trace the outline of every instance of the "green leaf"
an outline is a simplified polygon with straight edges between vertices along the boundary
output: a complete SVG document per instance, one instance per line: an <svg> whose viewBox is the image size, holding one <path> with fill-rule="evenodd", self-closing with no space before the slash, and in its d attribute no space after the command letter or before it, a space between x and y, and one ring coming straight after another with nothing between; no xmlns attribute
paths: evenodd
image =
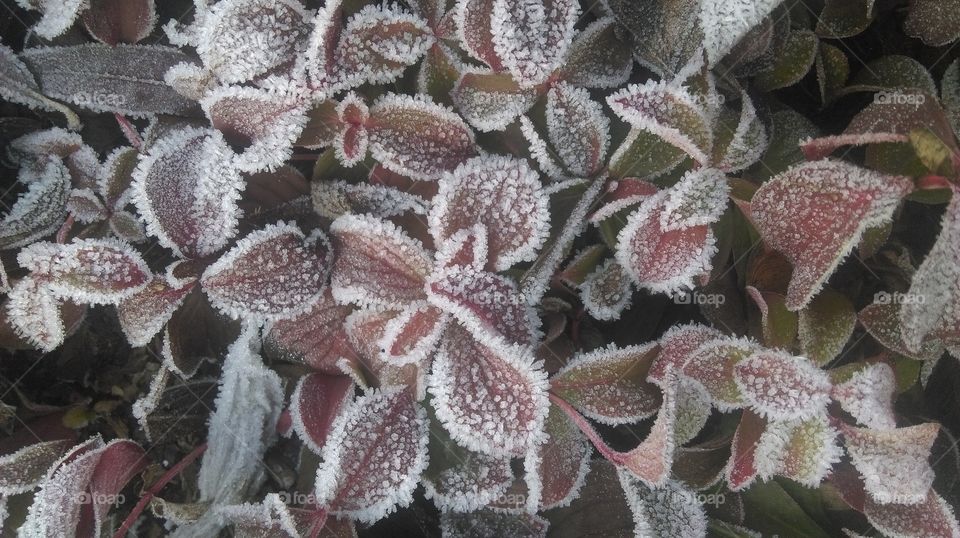
<svg viewBox="0 0 960 538"><path fill-rule="evenodd" d="M802 536L806 538L826 538L830 536L797 501L776 480L764 483L758 483L743 492L742 496L745 506L747 526L766 534L785 536Z"/></svg>
<svg viewBox="0 0 960 538"><path fill-rule="evenodd" d="M850 85L838 93L844 95L857 92L871 92L887 90L917 90L930 95L936 95L936 86L929 72L922 64L910 57L899 55L888 55L868 63L851 81Z"/></svg>
<svg viewBox="0 0 960 538"><path fill-rule="evenodd" d="M755 84L759 90L767 92L791 86L803 79L813 65L816 57L819 41L816 35L808 30L793 30L789 36L773 67L769 70L762 73L755 78Z"/></svg>
<svg viewBox="0 0 960 538"><path fill-rule="evenodd" d="M948 146L930 130L926 128L920 128L910 132L909 136L911 144L920 160L931 173L951 177L955 174L953 166L952 152Z"/></svg>
<svg viewBox="0 0 960 538"><path fill-rule="evenodd" d="M816 28L816 32L820 37L837 39L854 36L863 32L871 23L874 17L874 6L875 0L826 0L826 4L819 17Z"/></svg>
<svg viewBox="0 0 960 538"><path fill-rule="evenodd" d="M800 311L798 322L798 333L801 349L805 356L821 366L833 360L840 352L852 334L856 324L857 316L853 306L845 296L833 290L825 289L804 309Z"/></svg>
<svg viewBox="0 0 960 538"><path fill-rule="evenodd" d="M822 103L826 104L844 87L850 74L850 68L848 59L842 50L827 43L821 43L817 56L816 65Z"/></svg>

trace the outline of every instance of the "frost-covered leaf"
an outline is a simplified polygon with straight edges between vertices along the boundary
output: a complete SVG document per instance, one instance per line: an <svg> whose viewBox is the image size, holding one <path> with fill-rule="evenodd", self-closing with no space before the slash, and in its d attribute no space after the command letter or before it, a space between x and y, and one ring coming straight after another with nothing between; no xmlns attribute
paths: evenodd
<svg viewBox="0 0 960 538"><path fill-rule="evenodd" d="M31 29L41 37L50 40L66 32L73 24L86 4L83 0L38 0L27 2L17 0L22 7L42 11L41 19Z"/></svg>
<svg viewBox="0 0 960 538"><path fill-rule="evenodd" d="M472 512L495 502L507 494L509 486L514 482L515 478L510 466L510 458L496 457L464 450L448 439L442 445L443 451L438 454L431 442L431 468L425 474L423 483L426 495L441 511ZM439 464L445 464L442 469L433 470L433 466L440 455ZM438 439L438 434L431 432L434 439ZM445 462L443 458L449 455L447 459L453 461Z"/></svg>
<svg viewBox="0 0 960 538"><path fill-rule="evenodd" d="M805 420L777 421L768 423L756 445L754 459L758 475L762 480L767 480L776 475L785 476L810 488L816 488L830 472L832 465L840 461L842 451L837 443L837 431L831 427L825 415L820 415Z"/></svg>
<svg viewBox="0 0 960 538"><path fill-rule="evenodd" d="M700 14L700 21L704 36L704 45L711 65L717 64L733 47L742 38L755 26L772 13L782 0L707 0L701 3Z"/></svg>
<svg viewBox="0 0 960 538"><path fill-rule="evenodd" d="M70 440L60 440L44 441L29 445L9 454L0 456L0 494L8 496L26 492L38 486L55 464L74 443Z"/></svg>
<svg viewBox="0 0 960 538"><path fill-rule="evenodd" d="M117 312L121 327L129 343L133 346L146 346L156 334L160 332L166 323L183 302L187 294L195 287L195 283L189 283L181 287L173 287L163 276L154 276L143 289L121 300L117 305Z"/></svg>
<svg viewBox="0 0 960 538"><path fill-rule="evenodd" d="M519 262L533 260L546 238L549 226L548 199L542 188L538 175L523 160L507 157L490 156L471 159L440 179L440 189L433 201L433 206L429 215L430 231L436 243L440 244L462 229L469 228L479 222L486 226L489 258L488 266L496 270L504 270Z"/></svg>
<svg viewBox="0 0 960 538"><path fill-rule="evenodd" d="M425 411L416 401L411 391L396 388L368 392L349 405L334 423L329 438L337 440L323 447L323 462L317 472L316 483L317 502L335 514L345 515L362 522L372 523L392 512L399 506L405 506L413 500L412 494L428 462L427 453L429 427Z"/></svg>
<svg viewBox="0 0 960 538"><path fill-rule="evenodd" d="M456 113L427 99L402 95L388 94L376 102L370 109L370 118L366 125L370 138L370 149L373 157L389 170L420 180L435 180L445 173L452 171L477 153L472 131Z"/></svg>
<svg viewBox="0 0 960 538"><path fill-rule="evenodd" d="M855 329L857 317L852 304L841 294L831 290L826 290L811 301L807 307L800 311L798 319L798 337L803 354L819 365L824 365L838 356Z"/></svg>
<svg viewBox="0 0 960 538"><path fill-rule="evenodd" d="M777 176L762 186L752 198L752 218L766 243L787 257L795 267L787 293L787 308L797 311L807 305L840 263L851 251L867 228L885 223L891 217L901 198L913 189L912 181L905 177L886 175L843 162L826 160L800 164Z"/></svg>
<svg viewBox="0 0 960 538"><path fill-rule="evenodd" d="M685 229L696 226L714 224L726 210L729 187L723 173L713 168L704 168L694 171L688 172L672 187L665 191L664 209L660 216L660 227L667 232Z"/></svg>
<svg viewBox="0 0 960 538"><path fill-rule="evenodd" d="M904 29L907 34L922 39L926 45L937 47L948 45L960 36L960 3L956 0L915 0L910 3L909 13L904 25Z"/></svg>
<svg viewBox="0 0 960 538"><path fill-rule="evenodd" d="M79 119L75 113L63 105L49 99L40 93L40 89L34 76L26 66L9 47L0 44L0 97L9 101L44 110L58 111L64 114L71 128L78 128L80 124Z"/></svg>
<svg viewBox="0 0 960 538"><path fill-rule="evenodd" d="M564 163L573 175L580 177L589 177L596 173L604 165L607 150L609 146L609 122L599 104L591 100L588 91L563 83L558 83L551 88L547 95L546 123L550 141Z"/></svg>
<svg viewBox="0 0 960 538"><path fill-rule="evenodd" d="M142 40L150 35L156 22L156 9L153 0L90 0L88 8L83 12L81 17L85 27L97 40L109 45L115 45L119 43L127 43L132 44Z"/></svg>
<svg viewBox="0 0 960 538"><path fill-rule="evenodd" d="M566 60L561 67L563 79L576 86L592 88L615 88L628 80L633 68L633 61L628 44L618 37L616 21L615 17L604 17L593 22L577 34L570 46Z"/></svg>
<svg viewBox="0 0 960 538"><path fill-rule="evenodd" d="M636 536L666 536L705 537L707 533L707 516L704 508L697 499L697 493L677 481L669 480L662 487L652 488L624 470L617 470L620 481L634 517Z"/></svg>
<svg viewBox="0 0 960 538"><path fill-rule="evenodd" d="M760 90L767 92L792 86L800 82L815 64L819 43L817 36L811 31L804 29L796 29L790 31L778 54L770 68L760 73L755 79L755 83Z"/></svg>
<svg viewBox="0 0 960 538"><path fill-rule="evenodd" d="M686 88L672 83L651 81L644 84L633 84L607 97L607 103L616 114L634 127L651 133L661 138L668 143L682 150L699 163L708 164L713 138L711 123L706 110Z"/></svg>
<svg viewBox="0 0 960 538"><path fill-rule="evenodd" d="M419 196L381 185L355 184L342 181L315 181L310 185L314 209L323 217L334 219L349 213L370 215L377 218L389 218L410 211L417 214L427 214L427 202Z"/></svg>
<svg viewBox="0 0 960 538"><path fill-rule="evenodd" d="M870 25L874 18L874 0L858 0L854 1L836 0L827 0L817 20L816 31L819 36L834 39L853 36L861 33Z"/></svg>
<svg viewBox="0 0 960 538"><path fill-rule="evenodd" d="M485 63L494 70L502 71L504 67L495 47L492 27L494 6L497 0L458 0L455 9L455 17L458 33L458 37L465 51L475 59Z"/></svg>
<svg viewBox="0 0 960 538"><path fill-rule="evenodd" d="M589 275L586 278L580 287L580 295L585 307L592 317L601 320L618 320L623 310L629 307L632 294L632 283L629 276L620 264L615 259L610 258Z"/></svg>
<svg viewBox="0 0 960 538"><path fill-rule="evenodd" d="M340 413L342 408L352 400L354 383L349 377L327 375L314 373L302 377L291 396L290 412L294 431L312 451L318 454L322 452L334 421Z"/></svg>
<svg viewBox="0 0 960 538"><path fill-rule="evenodd" d="M535 311L527 302L513 281L503 276L467 267L454 267L430 278L427 285L428 300L436 307L451 314L482 342L502 341L509 344L532 345L538 337L539 320Z"/></svg>
<svg viewBox="0 0 960 538"><path fill-rule="evenodd" d="M721 157L718 161L717 167L726 172L734 172L742 170L757 162L767 149L769 141L765 126L758 116L752 100L744 90L741 94L741 109L739 121L730 141L722 150ZM717 150L722 148L714 147L714 155L718 154Z"/></svg>
<svg viewBox="0 0 960 538"><path fill-rule="evenodd" d="M457 82L451 95L451 99L464 119L477 129L484 132L503 130L517 118L531 108L538 98L538 93L533 89L521 88L509 74L472 70L464 73Z"/></svg>
<svg viewBox="0 0 960 538"><path fill-rule="evenodd" d="M844 445L854 465L864 478L866 491L875 502L881 504L916 504L924 502L933 482L934 474L928 461L932 446L939 431L939 424L925 423L919 425L895 429L879 430L843 426L841 431L845 440Z"/></svg>
<svg viewBox="0 0 960 538"><path fill-rule="evenodd" d="M960 526L952 508L945 499L931 489L919 503L881 504L868 497L864 503L864 513L871 524L885 535L898 538L903 537L940 536L954 538L960 536Z"/></svg>
<svg viewBox="0 0 960 538"><path fill-rule="evenodd" d="M628 217L626 225L617 236L616 259L626 270L637 285L655 292L669 293L685 288L693 288L693 278L709 271L712 256L716 251L714 235L710 227L704 224L666 231L661 223L673 221L666 207L670 200L665 190L643 201L639 208Z"/></svg>
<svg viewBox="0 0 960 538"><path fill-rule="evenodd" d="M137 165L139 152L135 148L127 147L122 147L114 150L107 156L97 176L97 191L109 209L116 210L126 205L129 195L129 188L131 184L133 172Z"/></svg>
<svg viewBox="0 0 960 538"><path fill-rule="evenodd" d="M940 357L943 352L943 344L935 338L925 338L917 351L913 351L908 348L903 336L902 326L900 314L903 305L889 301L881 301L869 305L859 312L858 319L869 334L885 347L904 356L923 361L932 361ZM893 297L888 294L879 298Z"/></svg>
<svg viewBox="0 0 960 538"><path fill-rule="evenodd" d="M70 175L68 170L60 159L51 158L35 165L26 165L20 172L21 182L27 174L36 174L37 180L28 182L28 190L20 196L0 222L0 247L7 249L25 246L56 231L64 221L67 215L67 203L70 191ZM29 170L34 166L38 167L33 171Z"/></svg>
<svg viewBox="0 0 960 538"><path fill-rule="evenodd" d="M414 302L396 317L390 320L385 327L383 337L381 341L382 359L393 364L398 365L422 361L428 357L436 345L449 319L438 309L423 302Z"/></svg>
<svg viewBox="0 0 960 538"><path fill-rule="evenodd" d="M352 307L337 304L333 299L329 290L325 290L321 297L310 310L293 318L277 321L271 325L264 339L264 345L268 354L304 363L323 374L334 375L340 373L336 363L341 359L351 359L355 354L345 330L346 317L353 311Z"/></svg>
<svg viewBox="0 0 960 538"><path fill-rule="evenodd" d="M67 201L67 211L80 223L87 224L103 220L107 215L107 211L103 204L93 191L89 189L73 189Z"/></svg>
<svg viewBox="0 0 960 538"><path fill-rule="evenodd" d="M584 483L589 467L592 450L588 441L568 416L555 406L551 405L544 427L546 441L535 450L536 465L535 469L528 469L527 483L531 484L530 475L532 471L536 477L536 484L539 490L539 502L536 509L548 509L566 506L576 498Z"/></svg>
<svg viewBox="0 0 960 538"><path fill-rule="evenodd" d="M292 146L307 123L307 106L301 98L288 92L273 91L234 86L223 86L207 94L201 104L213 127L221 132L228 143L234 148L242 148L235 161L237 167L244 172L254 172L266 169L272 170L288 159L292 153Z"/></svg>
<svg viewBox="0 0 960 538"><path fill-rule="evenodd" d="M744 339L721 338L708 341L697 348L683 366L682 374L703 385L711 395L714 405L723 411L734 409L743 406L744 398L734 378L734 369L737 364L761 349L758 345L751 341Z"/></svg>
<svg viewBox="0 0 960 538"><path fill-rule="evenodd" d="M720 331L704 325L695 324L675 325L665 332L659 341L660 350L651 367L648 374L648 379L658 384L665 382L667 370L672 367L675 371L682 371L687 362L700 347L710 341L719 339L724 336Z"/></svg>
<svg viewBox="0 0 960 538"><path fill-rule="evenodd" d="M26 277L17 282L9 292L6 308L8 320L18 336L22 337L41 350L47 352L51 351L60 345L65 337L66 332L60 312L60 303L44 284L38 280L30 277Z"/></svg>
<svg viewBox="0 0 960 538"><path fill-rule="evenodd" d="M674 430L674 442L677 447L687 443L697 437L706 424L711 415L711 398L705 387L698 382L684 377L679 377L677 389L677 406Z"/></svg>
<svg viewBox="0 0 960 538"><path fill-rule="evenodd" d="M400 308L411 301L425 299L424 285L432 267L432 261L419 241L410 237L401 229L389 222L366 216L345 215L335 220L329 230L334 239L337 255L331 274L331 288L334 298L341 302L351 302L361 306L372 305Z"/></svg>
<svg viewBox="0 0 960 538"><path fill-rule="evenodd" d="M580 4L573 0L493 0L490 27L494 49L503 66L522 87L529 88L547 81L564 59L574 36L574 26L580 14Z"/></svg>
<svg viewBox="0 0 960 538"><path fill-rule="evenodd" d="M551 379L551 391L573 405L585 415L602 423L612 425L634 423L655 413L661 404L660 391L656 386L646 381L648 371L659 350L658 345L646 345L621 348L606 348L576 357Z"/></svg>
<svg viewBox="0 0 960 538"><path fill-rule="evenodd" d="M733 377L739 390L748 404L760 415L775 420L787 420L808 419L823 413L828 402L831 386L829 378L826 373L806 358L792 356L786 352L770 350L756 352L733 366Z"/></svg>
<svg viewBox="0 0 960 538"><path fill-rule="evenodd" d="M546 390L546 375L523 348L484 344L478 341L465 329L452 324L442 337L428 381L437 416L453 439L468 449L492 455L521 455L538 437L548 409Z"/></svg>
<svg viewBox="0 0 960 538"><path fill-rule="evenodd" d="M201 279L202 286L214 306L231 317L285 318L303 313L320 299L332 257L330 244L322 232L317 231L307 237L293 224L280 223L249 234L205 270Z"/></svg>
<svg viewBox="0 0 960 538"><path fill-rule="evenodd" d="M450 538L486 538L492 536L509 536L517 538L546 538L549 524L547 520L540 516L524 513L517 514L493 509L485 509L466 513L447 512L442 514L440 524L443 536Z"/></svg>
<svg viewBox="0 0 960 538"><path fill-rule="evenodd" d="M477 224L470 228L461 230L442 243L435 255L435 271L455 267L467 267L477 270L481 270L486 266L488 258L487 231L483 224Z"/></svg>
<svg viewBox="0 0 960 538"><path fill-rule="evenodd" d="M732 491L740 491L751 486L756 478L759 471L756 460L756 449L762 435L766 428L766 423L764 419L745 408L731 444L731 453L725 472L726 481Z"/></svg>
<svg viewBox="0 0 960 538"><path fill-rule="evenodd" d="M858 422L871 429L884 430L897 428L893 407L893 399L897 387L895 374L892 368L884 363L876 363L867 366L855 373L847 380L834 386L831 393L832 398L840 403L843 409L855 418Z"/></svg>
<svg viewBox="0 0 960 538"><path fill-rule="evenodd" d="M97 112L115 112L136 117L157 114L191 115L195 110L195 103L185 98L164 83L164 75L169 67L190 61L190 57L173 47L119 44L113 47L100 43L60 47L37 47L28 49L19 56L35 75L44 95Z"/></svg>
<svg viewBox="0 0 960 538"><path fill-rule="evenodd" d="M350 342L358 354L358 362L339 361L338 366L351 369L351 372L345 369L341 372L350 375L363 387L411 387L419 401L425 394L425 371L416 364L411 363L398 365L383 360L381 344L388 324L399 315L400 311L372 308L356 311L347 318L345 326Z"/></svg>
<svg viewBox="0 0 960 538"><path fill-rule="evenodd" d="M589 219L591 223L598 224L624 210L639 204L660 190L657 186L647 181L629 177L624 177L609 185L601 201L603 205L592 214Z"/></svg>
<svg viewBox="0 0 960 538"><path fill-rule="evenodd" d="M139 253L120 241L108 239L84 239L64 245L49 243L36 243L22 250L18 256L19 265L32 271L32 278L44 281L52 294L89 304L113 304L142 290L153 276Z"/></svg>

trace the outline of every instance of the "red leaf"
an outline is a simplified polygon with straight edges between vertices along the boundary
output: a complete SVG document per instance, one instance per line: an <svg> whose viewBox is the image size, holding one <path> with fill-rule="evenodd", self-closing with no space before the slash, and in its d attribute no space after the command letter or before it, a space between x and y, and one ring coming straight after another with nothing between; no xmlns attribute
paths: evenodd
<svg viewBox="0 0 960 538"><path fill-rule="evenodd" d="M955 538L960 536L960 526L950 505L938 494L931 489L920 503L908 504L880 504L868 497L865 501L863 511L870 523L878 530L886 535L900 537L931 537L935 536Z"/></svg>
<svg viewBox="0 0 960 538"><path fill-rule="evenodd" d="M290 317L303 313L320 299L330 262L331 254L328 240L318 231L307 238L295 225L279 223L254 232L237 242L236 246L207 268L201 278L201 285L215 307L231 317L252 316L266 318Z"/></svg>
<svg viewBox="0 0 960 538"><path fill-rule="evenodd" d="M436 271L456 267L467 267L480 271L487 265L488 257L487 232L485 226L478 224L470 228L461 230L442 242L435 256Z"/></svg>
<svg viewBox="0 0 960 538"><path fill-rule="evenodd" d="M496 71L501 71L503 66L494 46L493 36L491 25L495 0L465 0L456 4L456 19L460 42L466 51L474 58L485 63Z"/></svg>
<svg viewBox="0 0 960 538"><path fill-rule="evenodd" d="M943 352L943 345L933 337L924 339L921 348L915 352L909 349L903 337L900 312L902 308L902 304L886 301L870 304L858 313L858 319L868 333L887 349L916 360L929 361L938 359Z"/></svg>
<svg viewBox="0 0 960 538"><path fill-rule="evenodd" d="M709 341L698 348L684 365L682 374L702 384L710 394L714 405L722 411L732 410L743 406L744 400L739 387L734 378L734 369L736 364L762 349L754 342L744 339L723 338Z"/></svg>
<svg viewBox="0 0 960 538"><path fill-rule="evenodd" d="M323 462L318 470L316 480L316 493L318 505L327 507L331 513L348 516L361 522L372 523L395 510L399 506L405 506L413 500L412 494L427 463L428 425L426 413L415 400L411 390L390 389L379 391L371 391L358 398L336 419L329 437L338 441L325 444L323 451Z"/></svg>
<svg viewBox="0 0 960 538"><path fill-rule="evenodd" d="M757 445L766 426L764 419L748 410L744 410L740 422L733 439L730 458L726 471L726 480L731 490L739 491L751 486L758 473L758 468L755 460Z"/></svg>
<svg viewBox="0 0 960 538"><path fill-rule="evenodd" d="M918 425L890 430L873 430L843 425L841 431L845 439L845 447L854 465L864 478L868 498L880 504L916 504L924 502L933 482L934 474L928 461L932 446L939 432L939 425L935 423L926 423Z"/></svg>
<svg viewBox="0 0 960 538"><path fill-rule="evenodd" d="M426 359L435 347L447 323L448 319L442 311L424 302L416 302L409 306L396 317L390 320L385 327L381 344L383 360L398 365L421 362Z"/></svg>
<svg viewBox="0 0 960 538"><path fill-rule="evenodd" d="M412 363L397 365L382 359L383 351L381 346L387 325L399 315L398 311L370 309L356 311L347 318L346 328L351 343L359 354L359 360L354 364L337 363L343 368L351 368L351 371L343 370L364 386L383 387L411 387L420 401L425 394L424 370L418 364Z"/></svg>
<svg viewBox="0 0 960 538"><path fill-rule="evenodd" d="M666 331L659 341L660 351L653 363L648 374L648 378L659 385L665 381L668 368L672 368L676 371L682 371L687 362L700 347L710 341L722 338L723 333L705 325L689 324L675 326Z"/></svg>
<svg viewBox="0 0 960 538"><path fill-rule="evenodd" d="M658 187L646 181L635 178L624 178L617 181L611 182L602 198L602 206L591 215L589 222L598 223L631 206L638 204L659 191Z"/></svg>
<svg viewBox="0 0 960 538"><path fill-rule="evenodd" d="M121 328L132 346L138 347L147 345L150 341L164 326L176 310L183 302L187 294L194 289L195 283L191 282L176 288L170 285L166 278L161 276L154 276L144 289L120 301L116 306Z"/></svg>
<svg viewBox="0 0 960 538"><path fill-rule="evenodd" d="M793 356L785 352L773 350L760 350L733 365L733 378L745 401L760 415L775 420L791 420L806 419L823 414L829 399L831 384L826 373L806 358Z"/></svg>
<svg viewBox="0 0 960 538"><path fill-rule="evenodd" d="M145 469L150 462L143 448L133 441L121 439L112 442L105 446L101 453L90 481L90 498L92 499L93 515L92 527L85 521L87 512L83 511L77 535L82 536L86 534L81 530L85 527L92 530L91 536L100 536L103 523L111 507L117 504L115 500L128 482Z"/></svg>
<svg viewBox="0 0 960 538"><path fill-rule="evenodd" d="M476 70L463 73L451 94L451 98L462 116L474 127L484 132L503 130L519 116L531 108L538 99L538 90L521 88L509 74Z"/></svg>
<svg viewBox="0 0 960 538"><path fill-rule="evenodd" d="M752 200L752 217L760 233L768 245L785 255L793 263L794 270L787 294L787 307L791 310L798 310L806 306L843 259L856 245L866 229L889 221L901 198L912 190L913 185L909 178L882 174L839 161L817 161L796 166L767 182L757 191Z"/></svg>
<svg viewBox="0 0 960 538"><path fill-rule="evenodd" d="M92 0L87 10L83 12L82 17L85 28L98 40L109 45L115 45L119 43L136 43L150 35L156 22L155 4L153 0Z"/></svg>
<svg viewBox="0 0 960 538"><path fill-rule="evenodd" d="M271 325L265 337L264 345L269 355L278 355L286 359L299 361L324 374L333 375L341 373L337 365L340 359L352 360L356 355L349 341L345 328L346 317L353 311L352 307L337 304L333 299L329 290L325 290L322 296L310 310L291 319L279 320Z"/></svg>
<svg viewBox="0 0 960 538"><path fill-rule="evenodd" d="M349 403L353 395L353 381L347 376L335 376L319 374L309 374L301 378L291 398L290 412L294 429L303 441L313 452L320 454L324 448L334 420L339 416L342 408Z"/></svg>

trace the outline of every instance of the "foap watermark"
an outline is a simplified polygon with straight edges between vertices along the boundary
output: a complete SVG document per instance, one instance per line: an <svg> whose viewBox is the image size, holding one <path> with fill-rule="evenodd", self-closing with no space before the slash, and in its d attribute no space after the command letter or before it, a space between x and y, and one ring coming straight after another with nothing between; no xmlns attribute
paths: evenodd
<svg viewBox="0 0 960 538"><path fill-rule="evenodd" d="M895 292L891 293L891 292L882 291L875 294L874 301L877 304L888 305L892 304L897 305L920 305L925 304L926 300L924 295L918 294Z"/></svg>
<svg viewBox="0 0 960 538"><path fill-rule="evenodd" d="M881 91L875 94L874 98L874 102L879 105L904 105L918 107L922 106L926 100L926 96L922 93L912 93L904 92L900 90L894 91Z"/></svg>
<svg viewBox="0 0 960 538"><path fill-rule="evenodd" d="M662 504L680 505L681 504L707 506L718 507L726 503L726 498L723 492L710 493L689 491L679 491L667 489L662 489L651 492L654 498Z"/></svg>
<svg viewBox="0 0 960 538"><path fill-rule="evenodd" d="M110 505L114 507L118 507L126 502L125 496L121 493L111 494L82 491L71 495L71 502L78 505L86 505L90 504L103 506Z"/></svg>
<svg viewBox="0 0 960 538"><path fill-rule="evenodd" d="M308 506L317 505L317 499L314 493L309 493L282 491L277 494L280 500L286 505L301 506Z"/></svg>
<svg viewBox="0 0 960 538"><path fill-rule="evenodd" d="M726 99L724 95L719 93L713 93L708 95L702 95L698 94L690 96L693 103L702 108L718 108L725 104Z"/></svg>
<svg viewBox="0 0 960 538"><path fill-rule="evenodd" d="M924 502L927 497L926 495L916 494L906 494L891 492L876 492L869 495L879 504L915 505Z"/></svg>
<svg viewBox="0 0 960 538"><path fill-rule="evenodd" d="M705 293L693 290L677 291L672 296L674 303L679 305L718 306L725 304L726 298L724 294L712 293Z"/></svg>
<svg viewBox="0 0 960 538"><path fill-rule="evenodd" d="M116 108L124 106L126 102L125 96L119 94L100 92L89 92L81 91L72 95L70 101L76 105L88 107L109 107Z"/></svg>

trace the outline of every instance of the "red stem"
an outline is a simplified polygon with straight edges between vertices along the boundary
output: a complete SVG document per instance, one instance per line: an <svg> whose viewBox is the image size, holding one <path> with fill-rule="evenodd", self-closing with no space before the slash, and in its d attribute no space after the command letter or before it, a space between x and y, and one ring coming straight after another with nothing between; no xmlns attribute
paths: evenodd
<svg viewBox="0 0 960 538"><path fill-rule="evenodd" d="M561 398L552 393L548 393L550 401L566 413L582 432L588 437L604 458L617 465L622 465L624 458L624 454L616 451L607 445L588 421L570 404Z"/></svg>
<svg viewBox="0 0 960 538"><path fill-rule="evenodd" d="M184 470L188 466L204 453L207 448L206 442L197 447L191 452L173 466L158 480L151 485L140 499L123 523L113 536L113 538L124 538L130 529L150 502L164 487Z"/></svg>
<svg viewBox="0 0 960 538"><path fill-rule="evenodd" d="M118 113L113 113L124 135L128 141L135 149L140 150L143 144L143 141L133 124L124 116Z"/></svg>
<svg viewBox="0 0 960 538"><path fill-rule="evenodd" d="M64 223L58 231L56 237L57 243L62 244L66 243L66 238L73 225L75 221L73 214L69 214L67 218Z"/></svg>

